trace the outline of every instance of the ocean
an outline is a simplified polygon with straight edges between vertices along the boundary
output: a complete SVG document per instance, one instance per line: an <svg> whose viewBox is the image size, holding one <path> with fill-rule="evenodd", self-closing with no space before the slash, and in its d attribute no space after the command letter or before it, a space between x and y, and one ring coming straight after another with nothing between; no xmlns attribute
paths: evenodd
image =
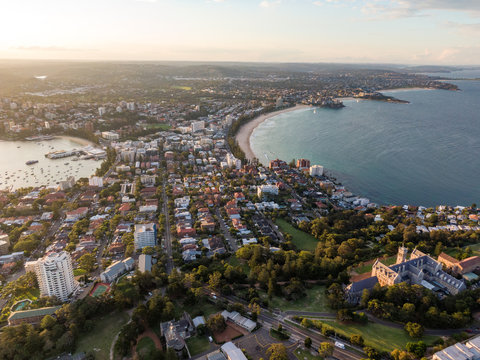
<svg viewBox="0 0 480 360"><path fill-rule="evenodd" d="M431 206L443 204L468 206L474 203L480 204L480 81L455 80L461 91L431 90L411 90L387 91L383 93L411 102L408 104L395 104L366 100L344 100L346 107L340 110L312 108L282 114L265 121L255 129L250 140L252 149L262 163L267 164L269 160L279 158L287 161L300 158L310 159L312 164L321 164L351 191L380 204L416 205Z"/></svg>
<svg viewBox="0 0 480 360"><path fill-rule="evenodd" d="M68 157L60 159L49 159L44 156L46 153L58 150L68 150L79 149L84 146L67 138L57 138L47 141L0 141L0 178L0 189L10 188L15 189L22 187L39 186L57 186L58 182L64 180L69 176L74 176L76 180L82 177L90 177L100 165L101 161L89 160L84 160L72 161L73 157ZM25 165L28 160L38 160L38 163L31 165Z"/></svg>

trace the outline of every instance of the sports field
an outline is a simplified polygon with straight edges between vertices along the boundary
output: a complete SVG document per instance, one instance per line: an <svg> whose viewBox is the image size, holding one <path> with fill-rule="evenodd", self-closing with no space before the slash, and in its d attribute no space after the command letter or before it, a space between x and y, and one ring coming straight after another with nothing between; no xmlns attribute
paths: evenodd
<svg viewBox="0 0 480 360"><path fill-rule="evenodd" d="M90 294L90 296L94 297L98 297L102 295L106 292L110 290L110 285L105 283L98 283L92 290Z"/></svg>

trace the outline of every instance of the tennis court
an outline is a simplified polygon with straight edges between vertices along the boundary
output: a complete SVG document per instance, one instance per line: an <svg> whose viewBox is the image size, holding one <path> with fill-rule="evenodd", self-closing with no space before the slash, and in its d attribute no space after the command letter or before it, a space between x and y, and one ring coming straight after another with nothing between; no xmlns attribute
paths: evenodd
<svg viewBox="0 0 480 360"><path fill-rule="evenodd" d="M90 296L94 297L98 297L102 295L110 290L110 285L106 283L98 283L92 290L90 293Z"/></svg>

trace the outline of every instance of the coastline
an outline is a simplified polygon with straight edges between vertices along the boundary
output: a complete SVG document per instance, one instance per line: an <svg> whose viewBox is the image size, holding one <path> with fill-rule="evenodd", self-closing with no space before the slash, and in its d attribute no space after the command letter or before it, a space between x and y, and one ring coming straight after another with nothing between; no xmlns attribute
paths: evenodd
<svg viewBox="0 0 480 360"><path fill-rule="evenodd" d="M86 139L75 137L64 135L58 135L57 138L66 139L64 140L69 140L83 146L91 146L98 147L98 144L96 144Z"/></svg>
<svg viewBox="0 0 480 360"><path fill-rule="evenodd" d="M235 137L235 138L243 152L245 153L245 157L249 160L252 160L256 157L254 153L251 148L250 139L251 136L256 127L266 120L275 116L285 113L311 107L313 107L309 105L298 104L293 107L288 108L273 112L265 114L260 115L242 126L239 130Z"/></svg>
<svg viewBox="0 0 480 360"><path fill-rule="evenodd" d="M438 90L434 88L410 87L412 88L410 88L406 87L408 88L401 88L387 89L383 89L379 90L380 93L387 92L398 92L413 91L426 90L424 91Z"/></svg>

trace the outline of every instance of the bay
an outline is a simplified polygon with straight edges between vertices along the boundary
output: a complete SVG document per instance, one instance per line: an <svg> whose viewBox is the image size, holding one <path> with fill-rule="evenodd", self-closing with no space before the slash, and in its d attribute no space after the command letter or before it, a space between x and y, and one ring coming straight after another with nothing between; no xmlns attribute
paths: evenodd
<svg viewBox="0 0 480 360"><path fill-rule="evenodd" d="M410 104L396 104L365 100L344 100L346 107L339 110L312 108L282 114L267 120L258 126L253 133L250 142L253 151L263 164L267 164L270 159L278 158L288 161L294 158L309 158L313 164L321 164L353 192L380 204L406 204L430 206L442 204L463 205L480 204L480 81L454 81L462 91L430 90L412 90L388 91L383 93L410 101Z"/></svg>
<svg viewBox="0 0 480 360"><path fill-rule="evenodd" d="M81 143L83 140L76 141L69 138L63 138L59 137L48 141L0 141L0 188L3 189L7 188L16 189L21 187L40 186L44 185L49 186L57 186L58 182L65 180L70 176L74 176L76 180L82 177L90 177L100 165L101 161L89 160L84 160L72 161L74 157L68 157L60 159L49 159L44 156L46 153L58 150L68 150L79 149L86 145ZM25 165L28 160L38 160L38 163L31 165Z"/></svg>

